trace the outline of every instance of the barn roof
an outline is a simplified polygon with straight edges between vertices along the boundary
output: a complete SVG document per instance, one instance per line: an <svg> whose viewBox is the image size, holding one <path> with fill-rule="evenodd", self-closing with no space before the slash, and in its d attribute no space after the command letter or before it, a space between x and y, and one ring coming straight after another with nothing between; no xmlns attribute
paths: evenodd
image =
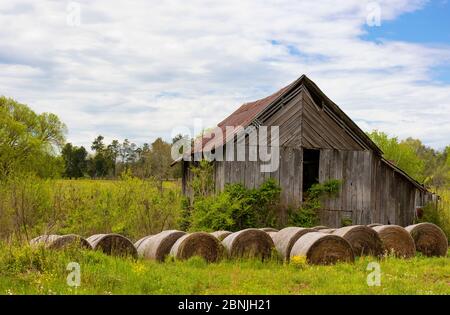
<svg viewBox="0 0 450 315"><path fill-rule="evenodd" d="M271 95L257 101L246 103L242 105L228 117L217 125L223 129L226 126L238 126L247 127L261 116L264 116L264 113L268 111L278 103L282 102L287 98L289 98L292 93L301 87L305 87L319 105L324 105L325 103L337 117L343 121L348 128L349 132L353 133L363 147L375 151L378 155L382 155L382 151L337 105L324 94L316 84L305 75L302 76L290 84L284 87Z"/></svg>
<svg viewBox="0 0 450 315"><path fill-rule="evenodd" d="M241 126L245 127L249 125L252 121L255 118L265 109L276 100L286 93L295 82L294 82L274 93L262 99L251 102L245 103L242 105L233 113L218 124L219 127L226 126Z"/></svg>

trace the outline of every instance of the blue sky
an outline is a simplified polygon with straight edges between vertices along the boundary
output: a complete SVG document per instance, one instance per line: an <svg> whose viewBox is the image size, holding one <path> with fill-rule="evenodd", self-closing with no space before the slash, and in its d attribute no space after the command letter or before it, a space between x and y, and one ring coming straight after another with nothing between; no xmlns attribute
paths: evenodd
<svg viewBox="0 0 450 315"><path fill-rule="evenodd" d="M128 2L116 0L40 1L17 0L0 2L0 93L27 104L39 112L54 112L68 125L67 139L74 144L88 146L99 133L108 141L127 138L139 144L152 141L160 136L168 140L172 134L182 130L193 132L194 122L200 120L205 128L214 126L243 103L264 97L306 74L365 131L377 129L402 138L412 136L439 150L450 143L450 6L447 1L403 0L350 0L342 1L288 0L266 1L238 0L220 1L194 0L149 1L139 0ZM381 26L368 26L369 17L380 17Z"/></svg>
<svg viewBox="0 0 450 315"><path fill-rule="evenodd" d="M426 3L423 8L410 12L405 13L393 20L383 22L379 27L374 27L364 26L367 33L360 37L368 41L378 42L383 41L402 41L414 43L424 44L432 46L450 46L450 4L448 0L434 0ZM430 69L432 76L437 82L450 83L450 64L446 64Z"/></svg>
<svg viewBox="0 0 450 315"><path fill-rule="evenodd" d="M442 0L437 0L426 3L422 9L405 13L393 20L385 21L378 27L370 27L366 25L365 28L368 32L365 36L362 36L363 39L374 41L380 40L395 40L420 43L443 45L450 45L450 2Z"/></svg>

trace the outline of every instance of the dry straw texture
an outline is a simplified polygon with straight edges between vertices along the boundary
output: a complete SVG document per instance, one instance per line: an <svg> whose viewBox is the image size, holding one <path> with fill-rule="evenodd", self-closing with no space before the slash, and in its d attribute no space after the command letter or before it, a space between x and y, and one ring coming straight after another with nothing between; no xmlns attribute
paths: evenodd
<svg viewBox="0 0 450 315"><path fill-rule="evenodd" d="M212 235L218 239L220 241L221 241L227 237L227 236L232 234L232 232L223 230L219 230L221 231L216 231L211 233L211 235Z"/></svg>
<svg viewBox="0 0 450 315"><path fill-rule="evenodd" d="M226 249L229 257L236 258L246 258L255 257L263 259L271 257L272 250L274 247L274 243L272 239L266 232L256 229L246 229L241 231L233 233L225 238L222 242Z"/></svg>
<svg viewBox="0 0 450 315"><path fill-rule="evenodd" d="M448 242L447 238L445 234L437 225L430 223L418 223L420 224L410 225L404 229L409 232L415 243L416 250L427 256L446 256L448 248Z"/></svg>
<svg viewBox="0 0 450 315"><path fill-rule="evenodd" d="M268 227L264 227L266 228L260 228L261 231L268 232L277 232L280 231L274 228Z"/></svg>
<svg viewBox="0 0 450 315"><path fill-rule="evenodd" d="M195 233L187 234L179 238L172 247L170 253L175 259L184 260L194 256L198 256L204 258L208 262L215 262L220 260L224 252L224 248L218 239L212 235L208 233L202 232L197 232Z"/></svg>
<svg viewBox="0 0 450 315"><path fill-rule="evenodd" d="M332 232L333 235L341 236L342 237L349 242L356 256L363 256L367 255L376 256L381 256L383 253L383 244L377 232L371 228L363 225L355 225L351 226L343 227Z"/></svg>
<svg viewBox="0 0 450 315"><path fill-rule="evenodd" d="M383 250L388 253L394 253L398 257L409 258L415 256L415 246L414 241L410 234L402 227L397 225L385 225L381 226L372 227L378 234L383 244Z"/></svg>
<svg viewBox="0 0 450 315"><path fill-rule="evenodd" d="M75 246L88 249L92 249L92 247L88 241L80 236L75 234L69 234L67 235L43 235L33 239L29 242L32 246L34 245L43 244L46 248L53 249L61 249L66 248L71 246Z"/></svg>
<svg viewBox="0 0 450 315"><path fill-rule="evenodd" d="M139 256L141 244L146 240L154 235L148 235L144 237L143 237L134 243L134 245L136 248L138 252L138 254Z"/></svg>
<svg viewBox="0 0 450 315"><path fill-rule="evenodd" d="M272 239L273 240L275 235L279 232L266 232Z"/></svg>
<svg viewBox="0 0 450 315"><path fill-rule="evenodd" d="M181 231L175 230L166 230L150 237L144 240L139 246L138 253L139 251L139 256L149 259L156 260L162 262L170 252L172 247L178 239L187 233Z"/></svg>
<svg viewBox="0 0 450 315"><path fill-rule="evenodd" d="M317 231L325 229L331 229L329 227L325 226L316 226L311 228Z"/></svg>
<svg viewBox="0 0 450 315"><path fill-rule="evenodd" d="M285 260L289 260L291 250L296 241L302 236L307 233L311 232L315 232L315 230L310 228L292 227L288 227L281 230L273 236L273 240L276 248L280 256Z"/></svg>
<svg viewBox="0 0 450 315"><path fill-rule="evenodd" d="M384 224L377 223L374 223L367 225L368 227L372 228L377 226L381 226Z"/></svg>
<svg viewBox="0 0 450 315"><path fill-rule="evenodd" d="M93 249L102 251L106 254L114 256L129 256L137 258L137 251L135 247L131 241L127 238L121 235L117 234L96 234L91 236L86 240L89 242Z"/></svg>
<svg viewBox="0 0 450 315"><path fill-rule="evenodd" d="M311 232L305 234L299 238L292 248L290 255L291 260L295 257L306 257L307 262L311 264L326 265L342 261L347 262L354 262L354 254L351 245L343 238L339 236L331 234L327 234L319 232Z"/></svg>
<svg viewBox="0 0 450 315"><path fill-rule="evenodd" d="M330 234L337 230L338 229L330 228L328 229L323 229L319 230L320 232ZM316 229L315 231L317 231Z"/></svg>

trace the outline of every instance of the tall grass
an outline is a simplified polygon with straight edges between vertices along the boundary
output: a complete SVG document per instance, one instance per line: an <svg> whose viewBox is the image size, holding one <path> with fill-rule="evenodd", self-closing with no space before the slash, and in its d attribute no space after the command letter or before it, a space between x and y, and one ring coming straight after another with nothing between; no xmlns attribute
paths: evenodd
<svg viewBox="0 0 450 315"><path fill-rule="evenodd" d="M41 234L59 234L74 233L87 236L97 233L120 233L135 239L145 235L153 234L169 228L177 227L180 211L180 190L177 184L165 184L162 189L156 182L129 177L114 181L78 180L44 180L31 175L25 175L5 180L0 187L0 238L24 241Z"/></svg>
<svg viewBox="0 0 450 315"><path fill-rule="evenodd" d="M450 270L449 257L431 258L418 256L408 260L389 257L379 260L369 257L358 259L354 264L342 263L332 266L315 266L303 264L284 264L275 260L261 262L257 260L226 261L210 264L197 257L184 262L168 260L164 263L107 256L99 252L70 249L62 251L53 251L25 246L4 245L0 243L0 294L450 294L449 280ZM69 262L79 262L81 273L81 285L77 288L68 286L66 280L69 273L66 269ZM381 286L368 286L367 279L372 270L367 270L368 264L374 261L379 262L381 270Z"/></svg>
<svg viewBox="0 0 450 315"><path fill-rule="evenodd" d="M424 210L424 215L421 221L424 222L430 222L434 223L440 227L441 227L450 242L450 189L441 189L436 191L436 194L439 195L440 199L437 207L431 204L427 205Z"/></svg>

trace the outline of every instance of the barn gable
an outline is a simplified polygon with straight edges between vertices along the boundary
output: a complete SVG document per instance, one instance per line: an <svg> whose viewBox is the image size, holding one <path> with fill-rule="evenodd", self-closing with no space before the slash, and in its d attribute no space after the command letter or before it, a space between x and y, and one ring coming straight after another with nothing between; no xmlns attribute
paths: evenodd
<svg viewBox="0 0 450 315"><path fill-rule="evenodd" d="M303 99L303 113L302 146L306 148L322 148L344 150L366 150L361 144L354 140L347 130L340 125L338 120L333 117L327 107L327 105L320 106L314 102L308 91L305 88Z"/></svg>
<svg viewBox="0 0 450 315"><path fill-rule="evenodd" d="M364 132L333 102L306 76L302 74L300 78L273 94L260 100L244 104L219 124L220 127L240 125L244 127L251 125L257 126L262 125L272 126L276 125L280 126L280 145L291 146L300 146L312 148L331 148L345 150L371 150L379 154L383 153Z"/></svg>

